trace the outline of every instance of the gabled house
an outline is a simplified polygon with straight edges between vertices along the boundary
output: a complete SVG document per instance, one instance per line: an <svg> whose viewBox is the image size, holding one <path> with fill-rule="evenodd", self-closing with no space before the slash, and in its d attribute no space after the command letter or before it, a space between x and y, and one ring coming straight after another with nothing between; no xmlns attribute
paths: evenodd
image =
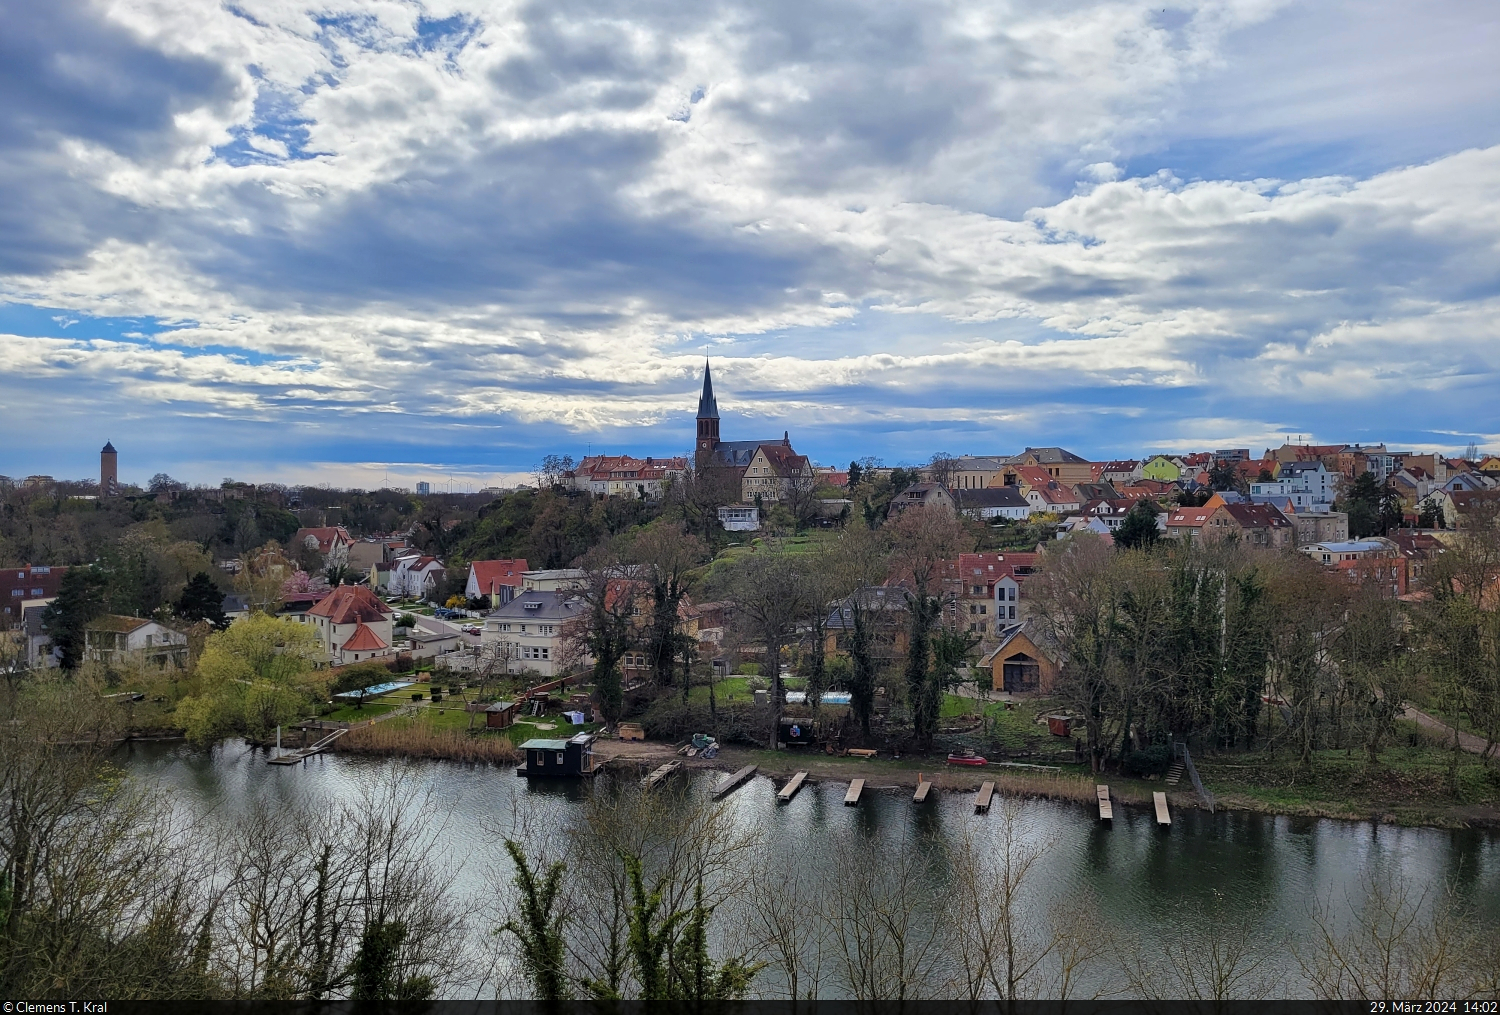
<svg viewBox="0 0 1500 1015"><path fill-rule="evenodd" d="M882 586L867 586L857 590L849 596L833 604L825 626L825 654L829 657L847 657L850 638L855 635L856 619L869 631L871 655L878 667L889 665L906 653L908 639L907 625L908 605L906 593L900 587Z"/></svg>
<svg viewBox="0 0 1500 1015"><path fill-rule="evenodd" d="M335 588L306 612L307 621L317 632L324 651L335 665L364 661L389 655L394 641L394 610L365 586L343 585Z"/></svg>
<svg viewBox="0 0 1500 1015"><path fill-rule="evenodd" d="M562 675L567 659L566 647L576 625L586 621L587 607L583 600L571 591L541 591L526 589L486 616L481 641L506 658L507 672L513 673L531 670L545 677Z"/></svg>
<svg viewBox="0 0 1500 1015"><path fill-rule="evenodd" d="M137 670L162 669L168 666L186 668L188 656L188 640L186 635L144 618L105 615L89 623L85 629L85 658L113 667Z"/></svg>
<svg viewBox="0 0 1500 1015"><path fill-rule="evenodd" d="M1026 500L1035 512L1045 512L1060 515L1077 513L1082 507L1082 502L1077 492L1071 487L1056 481L1050 481L1043 485L1033 487L1026 492Z"/></svg>
<svg viewBox="0 0 1500 1015"><path fill-rule="evenodd" d="M1142 478L1153 480L1160 482L1173 483L1183 478L1184 470L1179 460L1174 459L1164 455L1156 455L1145 462L1141 469Z"/></svg>
<svg viewBox="0 0 1500 1015"><path fill-rule="evenodd" d="M524 585L523 574L529 569L526 559L516 558L479 561L471 561L465 589L465 596L471 600L487 598L492 608L497 608L510 600Z"/></svg>
<svg viewBox="0 0 1500 1015"><path fill-rule="evenodd" d="M811 490L817 477L809 459L793 451L787 435L780 444L764 444L758 447L750 460L742 478L742 502L753 503L758 495L763 502L779 501L798 490Z"/></svg>
<svg viewBox="0 0 1500 1015"><path fill-rule="evenodd" d="M325 526L327 527L299 528L292 539L292 545L317 552L321 557L325 567L340 567L349 565L349 549L355 541L343 526Z"/></svg>
<svg viewBox="0 0 1500 1015"><path fill-rule="evenodd" d="M1065 484L1093 481L1092 464L1076 454L1059 447L1032 448L1028 447L1021 454L1006 458L998 485L1016 485L1014 479L1009 477L1020 467L1042 468L1050 478Z"/></svg>
<svg viewBox="0 0 1500 1015"><path fill-rule="evenodd" d="M1226 503L1220 511L1233 519L1237 538L1253 549L1281 550L1292 548L1295 537L1295 526L1279 510L1268 504L1240 503ZM1230 526L1226 525L1220 538L1229 534Z"/></svg>
<svg viewBox="0 0 1500 1015"><path fill-rule="evenodd" d="M951 514L956 512L954 497L939 483L925 482L912 485L893 498L888 509L888 517L893 518L909 508L916 507L939 508Z"/></svg>
<svg viewBox="0 0 1500 1015"><path fill-rule="evenodd" d="M985 457L962 455L948 463L948 487L955 495L960 491L977 490L989 487L996 476L1002 472L1005 466L1005 459L997 457ZM925 473L931 473L929 468Z"/></svg>
<svg viewBox="0 0 1500 1015"><path fill-rule="evenodd" d="M388 593L396 597L425 598L437 592L445 576L445 568L437 558L427 555L413 555L396 559L391 566Z"/></svg>
<svg viewBox="0 0 1500 1015"><path fill-rule="evenodd" d="M1095 481L1117 484L1132 484L1143 477L1142 462L1138 460L1114 460L1106 462L1094 463L1091 473Z"/></svg>
<svg viewBox="0 0 1500 1015"><path fill-rule="evenodd" d="M1022 590L1027 579L1037 572L1041 555L1035 552L1008 552L962 554L944 570L944 599L950 622L983 637L998 631L1005 625L1026 619L1028 604Z"/></svg>
<svg viewBox="0 0 1500 1015"><path fill-rule="evenodd" d="M972 488L952 491L961 514L980 520L1004 519L1018 521L1025 520L1033 509L1017 486L1007 486L976 489Z"/></svg>

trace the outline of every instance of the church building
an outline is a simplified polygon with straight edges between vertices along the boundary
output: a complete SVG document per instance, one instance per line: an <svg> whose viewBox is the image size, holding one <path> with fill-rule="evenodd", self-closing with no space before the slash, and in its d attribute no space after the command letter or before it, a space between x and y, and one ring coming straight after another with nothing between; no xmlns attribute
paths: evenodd
<svg viewBox="0 0 1500 1015"><path fill-rule="evenodd" d="M758 498L765 502L779 501L796 490L811 490L816 480L812 464L806 456L797 454L791 445L788 431L780 440L755 440L723 441L720 435L720 418L713 390L710 368L706 361L697 415L696 462L700 469L731 470L739 481L742 501L749 504Z"/></svg>

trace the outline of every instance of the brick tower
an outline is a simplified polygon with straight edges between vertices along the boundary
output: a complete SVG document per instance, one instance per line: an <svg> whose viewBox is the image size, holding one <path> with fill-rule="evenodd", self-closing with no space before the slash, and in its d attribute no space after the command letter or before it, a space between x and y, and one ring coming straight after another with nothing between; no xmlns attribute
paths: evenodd
<svg viewBox="0 0 1500 1015"><path fill-rule="evenodd" d="M711 454L720 442L720 419L713 390L710 369L707 361L705 361L704 380L697 413L697 429L696 448L698 458L702 461Z"/></svg>
<svg viewBox="0 0 1500 1015"><path fill-rule="evenodd" d="M101 451L100 478L100 496L112 496L117 495L119 489L117 467L117 453L111 442L107 442Z"/></svg>

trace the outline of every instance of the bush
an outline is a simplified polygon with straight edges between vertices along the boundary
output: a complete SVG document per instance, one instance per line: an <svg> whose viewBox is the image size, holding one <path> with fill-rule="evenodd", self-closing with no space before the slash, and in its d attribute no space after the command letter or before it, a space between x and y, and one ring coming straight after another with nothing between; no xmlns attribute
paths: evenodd
<svg viewBox="0 0 1500 1015"><path fill-rule="evenodd" d="M1171 751L1168 745L1162 744L1149 745L1144 751L1130 751L1124 759L1124 770L1126 774L1134 776L1159 775L1166 772L1170 763Z"/></svg>
<svg viewBox="0 0 1500 1015"><path fill-rule="evenodd" d="M683 703L680 696L669 693L655 700L638 719L650 740L683 741L695 733L708 733L723 743L738 743L763 747L769 735L769 710L746 705L718 706L716 722L711 715L707 704L703 702Z"/></svg>

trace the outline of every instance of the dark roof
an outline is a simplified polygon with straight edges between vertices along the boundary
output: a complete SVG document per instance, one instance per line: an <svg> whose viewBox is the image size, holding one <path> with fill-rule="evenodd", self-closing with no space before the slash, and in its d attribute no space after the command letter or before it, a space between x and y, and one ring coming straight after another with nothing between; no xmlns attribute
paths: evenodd
<svg viewBox="0 0 1500 1015"><path fill-rule="evenodd" d="M952 492L963 508L1025 508L1029 506L1017 487L1013 486L957 490Z"/></svg>
<svg viewBox="0 0 1500 1015"><path fill-rule="evenodd" d="M483 711L497 713L507 711L515 707L515 702L505 701L498 701L488 705Z"/></svg>
<svg viewBox="0 0 1500 1015"><path fill-rule="evenodd" d="M226 594L221 603L221 608L225 613L238 612L245 612L249 610L249 604L248 600L245 596L237 594Z"/></svg>
<svg viewBox="0 0 1500 1015"><path fill-rule="evenodd" d="M1018 461L1028 454L1034 456L1039 463L1046 464L1081 463L1087 464L1087 460L1073 453L1059 447L1051 447L1037 448L1027 447L1022 455L1015 456L1009 461Z"/></svg>
<svg viewBox="0 0 1500 1015"><path fill-rule="evenodd" d="M117 453L111 442L107 441L106 445L101 449L101 453L115 454Z"/></svg>
<svg viewBox="0 0 1500 1015"><path fill-rule="evenodd" d="M696 418L719 418L715 397L713 391L709 365L706 359L705 364L703 384Z"/></svg>
<svg viewBox="0 0 1500 1015"><path fill-rule="evenodd" d="M573 592L527 590L519 594L507 604L489 613L487 619L523 622L530 621L564 621L584 614L583 605Z"/></svg>
<svg viewBox="0 0 1500 1015"><path fill-rule="evenodd" d="M722 441L714 446L713 455L717 464L725 466L748 467L756 452L762 446L782 444L781 440Z"/></svg>
<svg viewBox="0 0 1500 1015"><path fill-rule="evenodd" d="M890 611L906 612L908 608L906 593L899 587L871 586L859 589L853 595L835 603L827 622L828 630L853 629L853 605L856 601L861 608L877 616Z"/></svg>

